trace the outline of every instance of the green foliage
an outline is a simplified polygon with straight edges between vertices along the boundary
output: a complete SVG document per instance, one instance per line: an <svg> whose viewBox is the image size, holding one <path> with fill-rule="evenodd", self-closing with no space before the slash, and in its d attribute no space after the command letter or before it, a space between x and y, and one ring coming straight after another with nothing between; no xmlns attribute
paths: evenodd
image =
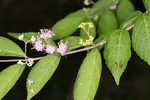
<svg viewBox="0 0 150 100"><path fill-rule="evenodd" d="M93 6L91 9L90 8L87 14L89 16L93 15L91 16L95 15L99 15L103 13L105 9L107 9L111 6L117 5L116 4L120 1L118 0L98 0Z"/></svg>
<svg viewBox="0 0 150 100"><path fill-rule="evenodd" d="M114 78L117 85L119 85L120 78L126 68L128 62L131 56L131 44L130 37L128 32L124 30L118 30L120 29L113 31L109 37L108 36L107 42L104 48L104 57L108 68L111 72Z"/></svg>
<svg viewBox="0 0 150 100"><path fill-rule="evenodd" d="M145 15L139 17L137 20L133 29L132 40L132 44L135 51L140 57L150 65L150 52L149 54L150 50L150 16L146 14L143 14Z"/></svg>
<svg viewBox="0 0 150 100"><path fill-rule="evenodd" d="M96 95L96 92L98 87L101 74L102 66L101 57L99 52L98 49L94 49L90 51L87 55L82 64L78 73L77 78L75 82L74 91L74 100L93 100L95 95Z"/></svg>
<svg viewBox="0 0 150 100"><path fill-rule="evenodd" d="M120 0L98 0L95 4L94 6L93 4L93 8L100 8L100 9L109 7L109 6L114 4Z"/></svg>
<svg viewBox="0 0 150 100"><path fill-rule="evenodd" d="M31 70L28 76L26 84L28 94L27 92L27 100L29 100L39 92L47 82L52 76L56 69L60 61L60 56L57 54L50 54L52 55L48 55L44 57L38 62L36 64ZM30 81L34 82L33 83L33 84L31 83L30 85Z"/></svg>
<svg viewBox="0 0 150 100"><path fill-rule="evenodd" d="M99 43L105 40L105 37L103 33L102 35L97 38L94 42L95 44L98 43Z"/></svg>
<svg viewBox="0 0 150 100"><path fill-rule="evenodd" d="M74 86L74 100L94 100L99 83L101 75L102 67L102 61L100 53L98 48L102 48L103 46L99 47L99 43L106 40L106 44L104 46L104 57L106 64L108 68L112 74L117 85L119 85L120 79L127 66L129 60L131 56L131 43L129 34L128 30L134 26L132 36L132 45L136 53L145 61L150 65L150 14L144 14L139 11L135 11L134 7L130 0L112 0L100 0L94 4L92 8L88 8L82 9L68 15L64 18L59 21L52 27L52 31L55 34L54 38L40 38L40 40L35 42L34 40L39 39L39 36L38 32L14 33L7 33L11 36L22 41L31 43L35 45L41 49L36 51L54 51L54 54L49 54L43 57L31 58L25 57L24 53L19 46L12 41L6 38L0 36L0 56L5 56L24 57L24 59L0 60L0 62L14 62L19 61L20 65L18 64L14 64L0 72L0 99L2 99L15 84L21 75L26 65L21 63L25 63L28 65L32 65L35 60L40 60L34 65L29 74L27 78L26 84L27 90L27 100L31 100L45 85L52 76L57 68L59 64L61 56L55 52L58 52L63 56L70 54L88 50L91 49L87 54L80 67ZM145 6L148 11L150 11L150 0L143 0ZM72 36L79 28L80 36ZM58 47L54 40L62 41ZM109 10L113 7L117 6L118 1L119 3L117 9ZM73 49L81 48L80 47L84 48L73 51ZM120 27L117 26L119 21ZM64 50L65 53L60 53ZM25 51L28 49L26 47Z"/></svg>
<svg viewBox="0 0 150 100"><path fill-rule="evenodd" d="M110 10L105 10L104 12L100 17L98 23L98 29L97 30L99 35L102 36L100 35L104 34L106 38L108 34L113 30L118 28L118 24L115 14Z"/></svg>
<svg viewBox="0 0 150 100"><path fill-rule="evenodd" d="M52 31L55 33L54 39L57 40L55 39L60 39L70 35L72 34L77 30L79 25L86 19L86 15L85 12L80 12L76 11L78 12L73 13L68 16L67 16L63 19L59 21L52 27Z"/></svg>
<svg viewBox="0 0 150 100"><path fill-rule="evenodd" d="M143 0L145 8L148 10L146 11L150 11L150 0Z"/></svg>
<svg viewBox="0 0 150 100"><path fill-rule="evenodd" d="M120 26L121 29L127 29L129 26L134 24L138 17L140 17L142 14L142 12L138 11L133 12L129 17L128 17L126 21L123 22Z"/></svg>
<svg viewBox="0 0 150 100"><path fill-rule="evenodd" d="M13 64L15 65L12 65L5 69L1 72L0 73L0 99L2 99L8 92L15 84L23 72L25 67L25 65Z"/></svg>
<svg viewBox="0 0 150 100"><path fill-rule="evenodd" d="M23 57L26 55L24 53L18 45L12 41L4 37L1 37L0 35L0 56L14 56L19 57Z"/></svg>
<svg viewBox="0 0 150 100"><path fill-rule="evenodd" d="M130 0L120 0L120 2L117 9L117 14L120 25L121 24L129 17L127 16L131 16L129 15L135 11L135 10L133 5Z"/></svg>
<svg viewBox="0 0 150 100"><path fill-rule="evenodd" d="M19 36L23 35L23 40L27 42L31 42L32 37L36 37L35 38L39 35L38 34L37 32L26 32L24 33L8 33L8 35L12 36L14 38L19 39Z"/></svg>
<svg viewBox="0 0 150 100"><path fill-rule="evenodd" d="M67 43L68 48L68 52L70 50L76 49L83 46L81 45L83 44L80 44L81 37L77 36L70 36L65 38L61 41L65 41L63 42Z"/></svg>
<svg viewBox="0 0 150 100"><path fill-rule="evenodd" d="M56 37L55 35L54 40L62 39L63 38L68 36L72 34L77 30L79 25L85 20L86 20L88 16L90 16L94 14L98 11L101 10L102 13L104 11L102 10L111 5L113 5L117 1L119 0L100 0L103 1L97 4L94 5L92 9L83 9L75 12L71 14L70 14L61 20L56 23L52 28L52 31L55 33Z"/></svg>

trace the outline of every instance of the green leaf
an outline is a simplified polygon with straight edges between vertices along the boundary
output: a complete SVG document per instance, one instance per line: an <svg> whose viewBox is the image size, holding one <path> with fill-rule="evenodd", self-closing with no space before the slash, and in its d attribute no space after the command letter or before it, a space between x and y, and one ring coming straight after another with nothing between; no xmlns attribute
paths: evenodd
<svg viewBox="0 0 150 100"><path fill-rule="evenodd" d="M109 36L109 33L113 30L117 29L118 28L118 24L115 14L110 10L105 10L105 11L100 17L98 23L98 34L101 36L103 33L105 36L106 38L108 34Z"/></svg>
<svg viewBox="0 0 150 100"><path fill-rule="evenodd" d="M138 55L139 56L150 65L150 16L145 14L144 15L139 17L134 26L132 36L132 44L135 51Z"/></svg>
<svg viewBox="0 0 150 100"><path fill-rule="evenodd" d="M63 19L62 19L55 24L52 28L52 30L55 34L54 39L53 37L54 40L63 38L68 36L72 34L77 30L79 25L86 19L86 15L84 11L80 12L78 11L76 12L75 12L67 16Z"/></svg>
<svg viewBox="0 0 150 100"><path fill-rule="evenodd" d="M98 12L104 12L102 11L112 5L116 4L116 1L119 1L117 0L107 0L109 2L105 2L107 1L105 0L100 0L103 2L99 2L98 4L94 4L96 5L91 8L93 9L85 9L79 10L76 12L70 14L63 19L62 19L55 24L52 28L52 30L55 34L54 39L55 40L61 39L68 36L72 34L77 30L79 25L85 20L88 19L86 18L94 15ZM98 5L100 4L101 6Z"/></svg>
<svg viewBox="0 0 150 100"><path fill-rule="evenodd" d="M56 54L50 54L52 55L48 55L44 57L38 62L37 62L35 66L34 65L28 76L26 84L27 90L27 100L29 100L39 92L44 86L52 76L56 69L60 61L60 55ZM31 83L32 82L34 83Z"/></svg>
<svg viewBox="0 0 150 100"><path fill-rule="evenodd" d="M74 100L94 100L94 97L96 94L97 89L99 84L102 68L101 56L97 48L96 48L94 49L93 49L88 53L81 66L78 73L77 78L75 82L74 89Z"/></svg>
<svg viewBox="0 0 150 100"><path fill-rule="evenodd" d="M24 35L24 36L23 40L26 41L27 41L31 42L31 38L34 37L36 38L38 36L38 32L27 32L23 33L8 33L8 35L12 36L14 38L19 39L19 36Z"/></svg>
<svg viewBox="0 0 150 100"><path fill-rule="evenodd" d="M150 11L150 0L143 0L145 8L146 8L146 10Z"/></svg>
<svg viewBox="0 0 150 100"><path fill-rule="evenodd" d="M16 83L19 78L23 72L25 67L25 65L13 64L15 65L12 65L5 69L1 72L0 73L0 99L2 99L8 92Z"/></svg>
<svg viewBox="0 0 150 100"><path fill-rule="evenodd" d="M65 17L75 17L86 16L86 12L85 9L79 9L81 10L77 10L76 12L71 13Z"/></svg>
<svg viewBox="0 0 150 100"><path fill-rule="evenodd" d="M12 41L4 37L1 37L0 35L0 56L12 56L23 57L26 55L24 53L18 45Z"/></svg>
<svg viewBox="0 0 150 100"><path fill-rule="evenodd" d="M68 51L79 48L80 47L82 47L82 44L80 44L81 37L77 36L70 36L65 38L64 37L63 42L67 43L68 49L67 47Z"/></svg>
<svg viewBox="0 0 150 100"><path fill-rule="evenodd" d="M130 37L128 32L124 30L117 30L113 31L107 40L107 43L105 44L104 51L104 57L108 68L111 72L114 78L117 85L119 85L120 78L126 68L128 62L131 56L131 44Z"/></svg>
<svg viewBox="0 0 150 100"><path fill-rule="evenodd" d="M121 24L129 17L127 16L131 16L129 15L135 11L135 10L133 5L130 0L120 0L120 2L117 9L117 16L120 24Z"/></svg>
<svg viewBox="0 0 150 100"><path fill-rule="evenodd" d="M138 17L142 16L142 12L138 11L133 12L129 17L128 17L126 21L123 22L120 26L121 29L126 29L135 23Z"/></svg>
<svg viewBox="0 0 150 100"><path fill-rule="evenodd" d="M112 6L116 5L119 1L120 0L98 0L93 6L92 8L88 10L87 14L88 16L92 16L99 15L103 13L105 9L107 9Z"/></svg>
<svg viewBox="0 0 150 100"><path fill-rule="evenodd" d="M89 19L90 20L88 20L84 22L82 22L86 24L85 25L84 27L80 29L80 37L86 40L88 40L90 35L91 36L94 38L96 37L96 28L93 22ZM88 35L89 35L89 36L88 37ZM81 23L81 24L82 24L82 23Z"/></svg>
<svg viewBox="0 0 150 100"><path fill-rule="evenodd" d="M98 8L102 9L103 8L107 8L112 5L119 1L120 0L98 0L93 6L93 8Z"/></svg>
<svg viewBox="0 0 150 100"><path fill-rule="evenodd" d="M96 39L95 39L94 43L96 44L101 42L105 40L105 37L103 33L101 36L100 36Z"/></svg>

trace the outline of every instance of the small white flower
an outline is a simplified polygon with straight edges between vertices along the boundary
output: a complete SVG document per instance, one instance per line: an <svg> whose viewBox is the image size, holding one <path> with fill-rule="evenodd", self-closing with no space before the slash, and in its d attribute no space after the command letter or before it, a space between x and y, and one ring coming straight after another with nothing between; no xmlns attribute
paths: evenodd
<svg viewBox="0 0 150 100"><path fill-rule="evenodd" d="M34 93L34 90L33 89L29 90L32 92L30 93Z"/></svg>
<svg viewBox="0 0 150 100"><path fill-rule="evenodd" d="M27 62L26 61L27 66L31 67L34 63L34 60L31 58L29 58Z"/></svg>
<svg viewBox="0 0 150 100"><path fill-rule="evenodd" d="M109 7L111 10L115 10L117 7L116 3L115 5L113 5Z"/></svg>
<svg viewBox="0 0 150 100"><path fill-rule="evenodd" d="M36 39L33 35L31 38L31 42L33 43L37 40Z"/></svg>
<svg viewBox="0 0 150 100"><path fill-rule="evenodd" d="M20 35L18 38L19 40L23 40L24 36L24 34Z"/></svg>
<svg viewBox="0 0 150 100"><path fill-rule="evenodd" d="M26 63L23 63L20 59L17 63L17 64L24 65Z"/></svg>
<svg viewBox="0 0 150 100"><path fill-rule="evenodd" d="M33 80L28 80L29 87L30 86L33 84Z"/></svg>
<svg viewBox="0 0 150 100"><path fill-rule="evenodd" d="M93 4L95 2L91 0L84 0L84 5L88 6L89 5Z"/></svg>

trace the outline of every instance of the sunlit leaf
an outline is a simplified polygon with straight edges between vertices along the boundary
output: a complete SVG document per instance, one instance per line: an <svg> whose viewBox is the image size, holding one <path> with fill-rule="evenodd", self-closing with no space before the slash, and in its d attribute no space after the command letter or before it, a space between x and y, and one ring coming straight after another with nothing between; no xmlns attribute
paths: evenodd
<svg viewBox="0 0 150 100"><path fill-rule="evenodd" d="M76 49L83 46L81 45L83 44L80 44L81 37L77 36L70 36L65 38L62 40L62 41L66 43L67 43L68 48L68 52L70 50Z"/></svg>
<svg viewBox="0 0 150 100"><path fill-rule="evenodd" d="M104 48L104 57L108 68L111 72L114 78L117 85L119 85L120 78L123 73L125 70L128 62L131 56L131 44L130 37L128 32L124 30L116 30L111 33L111 34L108 38Z"/></svg>
<svg viewBox="0 0 150 100"><path fill-rule="evenodd" d="M16 83L19 78L24 70L25 66L26 65L13 64L15 65L12 65L0 72L0 99L2 99L8 92Z"/></svg>
<svg viewBox="0 0 150 100"><path fill-rule="evenodd" d="M106 8L114 4L120 0L98 0L93 6L93 8L105 8L106 6Z"/></svg>
<svg viewBox="0 0 150 100"><path fill-rule="evenodd" d="M150 16L145 14L144 15L139 17L134 26L132 36L132 44L135 51L140 57L141 58L145 61L150 65Z"/></svg>
<svg viewBox="0 0 150 100"><path fill-rule="evenodd" d="M98 49L94 49L92 50L88 53L81 66L78 73L77 78L75 82L74 89L74 100L94 100L94 95L95 97L96 93L98 87L101 74L102 66L101 57L99 52Z"/></svg>
<svg viewBox="0 0 150 100"><path fill-rule="evenodd" d="M77 30L79 25L86 19L86 15L84 11L78 11L76 12L75 12L58 21L52 28L52 30L55 34L54 39L59 39L63 38L72 34Z"/></svg>
<svg viewBox="0 0 150 100"><path fill-rule="evenodd" d="M101 36L103 33L105 36L106 38L108 34L109 36L109 33L113 30L117 29L118 28L118 24L115 14L110 10L106 10L100 17L98 23L98 30L97 28L99 36Z"/></svg>
<svg viewBox="0 0 150 100"><path fill-rule="evenodd" d="M105 37L103 33L102 35L95 39L94 43L96 44L101 42L105 40Z"/></svg>
<svg viewBox="0 0 150 100"><path fill-rule="evenodd" d="M123 22L120 26L121 29L126 29L135 23L138 18L139 17L143 14L141 13L143 12L137 11L134 12L126 19L127 20Z"/></svg>
<svg viewBox="0 0 150 100"><path fill-rule="evenodd" d="M29 100L39 92L44 86L52 76L56 69L58 65L60 60L60 56L57 54L50 54L52 55L48 55L44 57L38 62L36 64L31 70L28 76L26 84L27 90L27 100Z"/></svg>
<svg viewBox="0 0 150 100"><path fill-rule="evenodd" d="M103 13L105 10L106 9L107 9L112 6L116 5L119 1L120 0L98 0L93 6L90 10L89 8L89 11L87 13L88 16L93 16L94 15L95 17L95 14L99 15Z"/></svg>
<svg viewBox="0 0 150 100"><path fill-rule="evenodd" d="M1 37L0 35L0 56L11 56L24 57L25 54L24 53L18 45L12 41L4 37Z"/></svg>
<svg viewBox="0 0 150 100"><path fill-rule="evenodd" d="M146 11L150 11L150 0L143 0L145 8L148 10Z"/></svg>
<svg viewBox="0 0 150 100"><path fill-rule="evenodd" d="M121 24L129 17L127 16L131 16L129 15L135 11L135 10L133 5L130 0L120 0L117 10L117 14L120 25Z"/></svg>

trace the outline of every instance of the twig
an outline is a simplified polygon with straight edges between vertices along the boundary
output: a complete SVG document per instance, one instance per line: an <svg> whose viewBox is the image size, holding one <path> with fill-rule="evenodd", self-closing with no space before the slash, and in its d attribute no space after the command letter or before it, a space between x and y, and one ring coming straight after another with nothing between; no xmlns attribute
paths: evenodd
<svg viewBox="0 0 150 100"><path fill-rule="evenodd" d="M95 48L101 46L106 43L106 40L103 41L97 44L84 48L80 49L67 52L63 55L61 56L64 56L72 54L81 52L89 50L93 48ZM7 62L18 62L19 61L26 62L30 59L32 59L34 61L40 60L42 57L38 57L36 58L26 58L22 59L24 58L20 59L16 59L4 60L0 60L0 63L4 62L2 63Z"/></svg>
<svg viewBox="0 0 150 100"><path fill-rule="evenodd" d="M25 45L24 47L25 53L25 58L29 58L27 56L27 44L29 43L25 42L24 41Z"/></svg>
<svg viewBox="0 0 150 100"><path fill-rule="evenodd" d="M127 31L131 30L134 26L134 24L132 24L126 28Z"/></svg>
<svg viewBox="0 0 150 100"><path fill-rule="evenodd" d="M5 62L15 62L21 61L25 62L29 60L27 59L33 59L35 61L39 60L43 57L36 57L38 58L33 58L21 59L16 59L4 60L0 60L0 63Z"/></svg>
<svg viewBox="0 0 150 100"><path fill-rule="evenodd" d="M61 56L64 56L72 54L81 52L89 50L93 48L94 48L104 45L106 42L106 40L103 41L97 44L90 46L86 48L75 50L67 52L63 55Z"/></svg>

